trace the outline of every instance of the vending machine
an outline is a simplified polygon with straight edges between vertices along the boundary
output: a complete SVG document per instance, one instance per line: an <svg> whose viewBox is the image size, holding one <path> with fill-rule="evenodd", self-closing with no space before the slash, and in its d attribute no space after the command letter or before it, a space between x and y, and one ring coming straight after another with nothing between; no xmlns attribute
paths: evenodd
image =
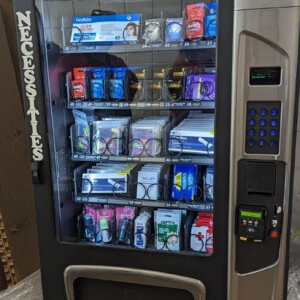
<svg viewBox="0 0 300 300"><path fill-rule="evenodd" d="M299 94L299 50L300 0L262 0L258 1L234 0L205 1L179 0L14 0L23 89L24 113L27 120L28 139L31 152L31 169L35 195L44 299L78 300L89 299L138 300L195 299L200 300L281 300L286 298L287 271L295 140Z"/></svg>

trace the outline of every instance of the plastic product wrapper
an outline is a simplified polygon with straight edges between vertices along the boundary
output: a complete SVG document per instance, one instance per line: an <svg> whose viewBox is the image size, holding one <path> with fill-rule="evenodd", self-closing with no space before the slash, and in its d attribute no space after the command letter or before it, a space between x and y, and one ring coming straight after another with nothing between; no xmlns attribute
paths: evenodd
<svg viewBox="0 0 300 300"><path fill-rule="evenodd" d="M41 280L41 276L40 271L37 271L13 287L10 288L1 292L0 293L0 300L43 300L42 291Z"/></svg>

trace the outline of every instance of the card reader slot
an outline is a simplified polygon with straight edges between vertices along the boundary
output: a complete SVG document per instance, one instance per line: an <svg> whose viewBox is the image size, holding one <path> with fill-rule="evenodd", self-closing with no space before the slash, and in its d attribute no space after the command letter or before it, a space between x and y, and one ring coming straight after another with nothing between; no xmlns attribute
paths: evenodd
<svg viewBox="0 0 300 300"><path fill-rule="evenodd" d="M270 192L262 192L264 191L256 192L248 191L248 195L252 195L265 196L271 196L274 195Z"/></svg>

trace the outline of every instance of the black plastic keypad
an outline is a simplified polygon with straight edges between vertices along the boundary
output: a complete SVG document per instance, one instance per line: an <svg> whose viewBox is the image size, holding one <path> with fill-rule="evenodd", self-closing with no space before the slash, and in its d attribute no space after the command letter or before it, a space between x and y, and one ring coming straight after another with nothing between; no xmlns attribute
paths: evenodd
<svg viewBox="0 0 300 300"><path fill-rule="evenodd" d="M278 154L279 152L280 129L281 107L281 102L277 101L268 102L258 101L252 101L247 103L246 134L246 146L245 144L246 153L253 154Z"/></svg>

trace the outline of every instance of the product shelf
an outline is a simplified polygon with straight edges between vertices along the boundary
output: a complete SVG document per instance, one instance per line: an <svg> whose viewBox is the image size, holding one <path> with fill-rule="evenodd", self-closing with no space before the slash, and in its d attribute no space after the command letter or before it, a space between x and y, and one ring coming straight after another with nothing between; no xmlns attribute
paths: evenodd
<svg viewBox="0 0 300 300"><path fill-rule="evenodd" d="M62 52L64 54L94 53L122 53L151 52L179 51L186 50L195 50L199 51L204 50L215 50L216 46L216 40L201 40L203 41L191 42L186 42L183 44L171 44L157 45L147 46L143 44L131 45L133 44L127 45L77 45L79 46L74 45L70 45L63 47Z"/></svg>
<svg viewBox="0 0 300 300"><path fill-rule="evenodd" d="M189 101L173 101L151 102L145 102L141 101L137 102L125 102L119 101L121 102L103 101L74 101L70 100L67 105L69 109L74 109L97 110L95 109L104 110L112 110L119 109L123 110L126 109L135 110L144 109L171 110L169 109L176 110L186 109L193 110L210 110L215 109L215 101L201 101L197 102Z"/></svg>
<svg viewBox="0 0 300 300"><path fill-rule="evenodd" d="M164 163L168 164L181 163L189 163L203 165L214 165L214 157L207 155L196 155L194 156L180 155L180 157L155 157L147 156L143 157L121 156L96 155L83 154L79 154L73 153L75 154L71 154L71 161L94 162L108 161L115 162L123 162L154 163Z"/></svg>
<svg viewBox="0 0 300 300"><path fill-rule="evenodd" d="M102 204L125 205L141 207L164 208L169 208L184 209L189 211L208 212L213 212L214 206L213 201L202 202L192 201L178 201L174 200L168 201L150 200L136 199L129 199L110 197L104 197L96 195L87 195L79 194L76 196L74 196L74 201L77 203L81 203L88 204L86 203Z"/></svg>
<svg viewBox="0 0 300 300"><path fill-rule="evenodd" d="M208 257L212 254L207 252L201 251L201 252L190 250L181 249L180 251L165 250L161 250L157 249L154 245L148 246L145 248L141 248L135 247L132 245L113 244L111 243L106 244L104 243L95 243L89 242L85 240L79 240L80 245L85 246L91 246L109 248L126 249L130 249L138 251L148 251L157 253L158 252L165 253L169 253L183 255L193 255L198 256L200 255L204 257Z"/></svg>

